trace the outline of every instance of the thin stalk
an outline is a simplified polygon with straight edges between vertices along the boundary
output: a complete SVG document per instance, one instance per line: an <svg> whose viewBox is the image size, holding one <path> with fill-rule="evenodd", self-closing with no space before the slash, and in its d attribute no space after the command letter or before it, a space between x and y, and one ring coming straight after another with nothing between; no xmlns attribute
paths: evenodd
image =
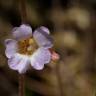
<svg viewBox="0 0 96 96"><path fill-rule="evenodd" d="M25 85L25 78L24 74L19 74L19 96L24 96L25 94L25 87L24 89Z"/></svg>
<svg viewBox="0 0 96 96"><path fill-rule="evenodd" d="M58 82L59 92L60 92L60 96L64 96L63 89L62 79L60 73L60 65L62 65L57 63L56 66L56 74Z"/></svg>
<svg viewBox="0 0 96 96"><path fill-rule="evenodd" d="M19 0L19 9L21 17L21 20L23 24L26 23L27 23L27 17L26 4L26 0Z"/></svg>

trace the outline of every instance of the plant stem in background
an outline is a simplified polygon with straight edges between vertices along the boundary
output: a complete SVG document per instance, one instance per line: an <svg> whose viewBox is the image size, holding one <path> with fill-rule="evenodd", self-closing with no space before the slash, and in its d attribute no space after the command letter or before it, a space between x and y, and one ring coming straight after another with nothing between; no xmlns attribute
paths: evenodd
<svg viewBox="0 0 96 96"><path fill-rule="evenodd" d="M60 96L64 96L63 89L62 79L60 73L60 64L57 63L56 66L56 74L58 82L59 92L60 92Z"/></svg>

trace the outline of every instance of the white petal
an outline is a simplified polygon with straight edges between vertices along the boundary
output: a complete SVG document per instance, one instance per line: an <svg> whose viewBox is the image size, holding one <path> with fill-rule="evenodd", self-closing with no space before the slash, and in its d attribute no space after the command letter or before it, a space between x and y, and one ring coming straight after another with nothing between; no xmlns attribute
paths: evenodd
<svg viewBox="0 0 96 96"><path fill-rule="evenodd" d="M49 34L49 30L45 27L39 27L41 28L36 28L38 29L34 31L33 36L36 42L39 46L40 47L51 48L53 45L53 41L50 35Z"/></svg>
<svg viewBox="0 0 96 96"><path fill-rule="evenodd" d="M23 59L17 54L14 55L14 56L9 59L8 60L8 64L11 69L16 70L18 69L18 66L19 62Z"/></svg>
<svg viewBox="0 0 96 96"><path fill-rule="evenodd" d="M51 59L51 54L49 50L43 48L39 48L30 58L31 64L32 67L33 65L33 68L38 70L42 70L44 66L44 64L49 63Z"/></svg>
<svg viewBox="0 0 96 96"><path fill-rule="evenodd" d="M18 72L21 73L19 74L24 73L28 70L29 66L29 58L26 56L22 58L22 60L18 65Z"/></svg>
<svg viewBox="0 0 96 96"><path fill-rule="evenodd" d="M13 28L12 32L13 30L13 37L18 40L23 39L24 39L28 38L32 36L32 28L28 25L23 24L19 27L17 27Z"/></svg>
<svg viewBox="0 0 96 96"><path fill-rule="evenodd" d="M48 28L44 26L39 27L41 28L39 29L44 30L44 32L47 32L45 33L50 34L50 32Z"/></svg>
<svg viewBox="0 0 96 96"><path fill-rule="evenodd" d="M8 64L11 69L16 70L21 74L26 72L29 66L29 61L28 56L26 56L16 53L18 54L16 54L11 58L8 60Z"/></svg>
<svg viewBox="0 0 96 96"><path fill-rule="evenodd" d="M5 56L6 54L7 58L10 58L16 53L18 49L17 45L17 41L16 41L12 39L6 39L5 42L6 49L5 52Z"/></svg>

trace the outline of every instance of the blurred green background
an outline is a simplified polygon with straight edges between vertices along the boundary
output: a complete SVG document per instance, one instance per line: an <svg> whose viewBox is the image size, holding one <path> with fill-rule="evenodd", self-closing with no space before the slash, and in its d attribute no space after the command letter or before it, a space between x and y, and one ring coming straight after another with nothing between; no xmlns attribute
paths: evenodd
<svg viewBox="0 0 96 96"><path fill-rule="evenodd" d="M49 28L51 32L54 39L54 49L58 52L60 56L60 60L56 63L51 63L45 66L44 70L40 71L37 71L33 69L29 70L26 74L26 96L96 96L96 0L26 0L26 4L28 20L28 23L32 26L33 30L38 27L42 25L43 25ZM18 96L18 73L10 69L9 68L7 64L7 59L4 52L5 50L4 41L5 39L10 37L11 31L13 27L18 26L21 24L21 20L20 13L18 9L18 1L20 0L0 0L0 96Z"/></svg>

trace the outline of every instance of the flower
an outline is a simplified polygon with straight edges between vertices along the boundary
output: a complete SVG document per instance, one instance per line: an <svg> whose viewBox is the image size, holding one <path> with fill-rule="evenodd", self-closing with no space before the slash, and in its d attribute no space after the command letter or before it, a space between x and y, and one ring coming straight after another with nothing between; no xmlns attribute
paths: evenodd
<svg viewBox="0 0 96 96"><path fill-rule="evenodd" d="M51 60L51 53L49 49L52 48L53 44L52 37L51 39L50 33L48 29L46 27L42 26L38 28L33 32L32 31L31 27L29 25L23 24L21 25L20 26L20 27L13 28L12 33L13 39L6 39L5 41L6 51L5 49L5 54L8 59L8 64L11 69L16 70L21 74L25 73L28 69L29 69L30 65L35 69L38 70L42 70L44 68L44 64L46 64L50 62Z"/></svg>

